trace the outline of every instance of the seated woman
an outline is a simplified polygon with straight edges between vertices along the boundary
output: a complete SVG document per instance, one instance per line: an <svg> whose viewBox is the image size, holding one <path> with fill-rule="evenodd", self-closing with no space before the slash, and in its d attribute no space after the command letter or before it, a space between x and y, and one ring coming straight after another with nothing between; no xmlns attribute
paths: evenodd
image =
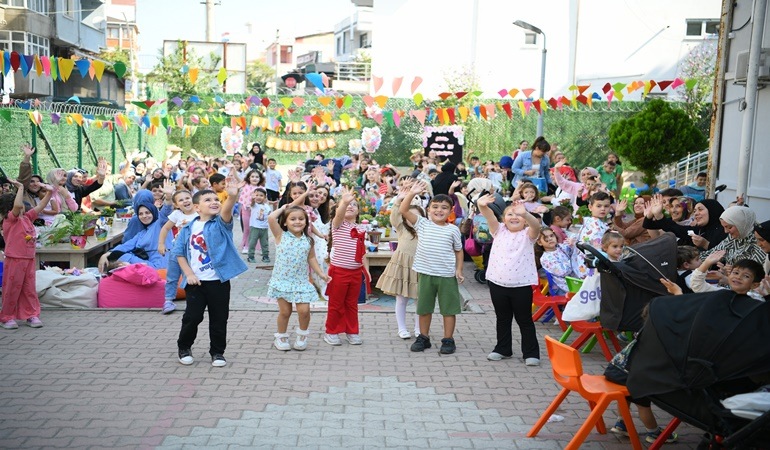
<svg viewBox="0 0 770 450"><path fill-rule="evenodd" d="M159 242L160 232L163 226L168 220L168 216L173 210L172 197L174 190L174 183L167 179L164 183L164 206L159 212L152 199L152 194L134 197L135 217L139 224L140 230L127 240L101 256L98 266L101 272L105 272L109 263L117 261L119 265L126 265L138 263L146 264L155 269L167 269L167 259L157 251ZM166 248L171 248L173 239L171 234L168 233L165 244Z"/></svg>
<svg viewBox="0 0 770 450"><path fill-rule="evenodd" d="M725 265L733 265L737 260L747 259L755 261L760 264L764 264L766 255L759 246L753 232L756 219L755 213L747 207L741 206L733 206L724 211L720 216L719 220L728 236L712 248L700 254L701 260L705 260L709 255L716 251L724 250L725 254L723 260Z"/></svg>
<svg viewBox="0 0 770 450"><path fill-rule="evenodd" d="M695 199L685 196L681 196L670 199L670 209L671 219L678 224L686 226L691 225L692 221L691 217L695 204Z"/></svg>
<svg viewBox="0 0 770 450"><path fill-rule="evenodd" d="M106 159L99 157L97 164L97 178L92 184L86 185L81 173L79 170L72 170L67 173L65 185L75 201L79 208L81 208L83 199L100 188L104 182L107 170L107 163Z"/></svg>
<svg viewBox="0 0 770 450"><path fill-rule="evenodd" d="M629 221L625 221L622 212L626 210L627 206L627 201L625 198L620 200L616 209L616 213L613 220L614 229L624 237L627 245L632 245L648 241L653 238L648 231L643 226L645 206L652 198L646 195L635 198L633 204L633 220Z"/></svg>
<svg viewBox="0 0 770 450"><path fill-rule="evenodd" d="M664 203L659 193L652 200L651 205L643 222L643 228L650 230L660 230L673 232L678 240L677 245L693 245L702 251L711 249L724 240L727 235L723 227L718 219L725 210L720 203L712 199L706 199L696 203L692 215L692 225L680 225L670 218L663 216Z"/></svg>

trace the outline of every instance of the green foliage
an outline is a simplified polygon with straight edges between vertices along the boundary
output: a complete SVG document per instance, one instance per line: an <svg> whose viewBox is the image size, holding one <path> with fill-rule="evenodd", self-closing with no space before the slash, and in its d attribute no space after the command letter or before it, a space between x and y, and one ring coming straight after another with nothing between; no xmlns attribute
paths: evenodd
<svg viewBox="0 0 770 450"><path fill-rule="evenodd" d="M714 43L710 41L704 41L690 51L680 64L678 77L684 80L697 80L697 84L691 87L684 86L684 103L682 107L690 118L694 120L699 120L705 116L709 118L713 99L713 87L715 82L717 49Z"/></svg>
<svg viewBox="0 0 770 450"><path fill-rule="evenodd" d="M131 67L130 55L128 51L123 49L115 49L111 50L103 50L99 55L99 59L109 62L113 63L118 62L123 62L127 69L127 73L130 73ZM105 70L114 73L113 65L105 65Z"/></svg>
<svg viewBox="0 0 770 450"><path fill-rule="evenodd" d="M247 65L247 84L246 88L249 94L264 94L267 90L267 83L275 78L275 70L263 62L261 61L253 61Z"/></svg>
<svg viewBox="0 0 770 450"><path fill-rule="evenodd" d="M92 214L87 214L79 212L73 212L68 210L58 215L49 233L40 237L46 245L54 245L72 236L84 236L87 231L95 227L95 222L99 216Z"/></svg>
<svg viewBox="0 0 770 450"><path fill-rule="evenodd" d="M431 104L437 108L449 108L459 106L471 107L475 105L478 99L472 93L475 91L481 91L479 78L472 67L466 66L452 68L444 73L445 92L452 94L444 100L437 100ZM459 99L453 94L458 92L465 92L469 94Z"/></svg>
<svg viewBox="0 0 770 450"><path fill-rule="evenodd" d="M650 185L656 181L656 177L662 166L675 162L690 153L702 151L708 145L705 137L683 110L673 108L663 100L651 100L643 110L629 118L614 123L609 130L609 145L621 156L644 173L644 182Z"/></svg>
<svg viewBox="0 0 770 450"><path fill-rule="evenodd" d="M171 54L164 57L160 49L160 59L157 66L147 75L148 82L162 83L168 91L175 92L185 95L189 95L198 92L211 92L215 89L212 85L215 78L214 71L221 58L212 53L209 56L209 64L204 63L204 57L199 57L193 49L187 49L185 60L185 42L178 40L176 50ZM200 68L196 82L192 84L188 73L182 73L181 69L185 64L190 68Z"/></svg>

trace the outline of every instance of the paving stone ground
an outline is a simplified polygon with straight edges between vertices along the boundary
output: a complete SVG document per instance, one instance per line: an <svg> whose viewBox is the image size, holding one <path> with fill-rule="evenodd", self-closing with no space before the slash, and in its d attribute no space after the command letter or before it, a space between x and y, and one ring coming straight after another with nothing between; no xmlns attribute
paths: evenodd
<svg viewBox="0 0 770 450"><path fill-rule="evenodd" d="M127 449L248 448L489 448L562 449L589 414L587 402L572 394L557 412L565 420L547 424L536 439L525 438L525 434L558 392L542 343L542 365L527 368L519 357L493 363L485 359L495 343L494 314L486 287L473 281L470 262L465 266L465 293L477 313L458 316L456 337L459 351L452 355L440 355L435 347L424 353L411 353L408 348L411 342L396 338L393 313L360 313L363 345L331 347L321 341L326 314L321 309L312 312L309 347L305 352L279 352L271 347L276 316L274 311L242 307L234 300L228 329L227 368L213 368L208 357L207 320L201 326L199 339L193 349L196 363L184 367L176 361L176 341L182 313L163 316L154 311L43 310L43 329L0 330L0 393L0 448L123 448ZM630 449L628 438L591 433L582 449ZM682 424L676 449L695 448L702 432ZM598 349L582 357L586 373L601 373L606 363ZM562 334L556 325L537 324L539 337ZM262 280L242 276L238 281L244 289L257 289ZM433 336L441 334L441 319L434 317ZM603 414L608 427L615 423L615 411ZM662 426L671 418L657 409ZM515 349L521 346L515 331Z"/></svg>

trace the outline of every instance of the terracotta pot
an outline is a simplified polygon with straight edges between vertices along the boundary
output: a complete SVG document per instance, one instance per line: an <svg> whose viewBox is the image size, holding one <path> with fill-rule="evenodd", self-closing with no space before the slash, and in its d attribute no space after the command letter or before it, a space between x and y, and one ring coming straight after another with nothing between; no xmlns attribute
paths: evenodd
<svg viewBox="0 0 770 450"><path fill-rule="evenodd" d="M86 246L87 238L86 236L71 236L70 238L70 242L71 246L75 249L82 249Z"/></svg>

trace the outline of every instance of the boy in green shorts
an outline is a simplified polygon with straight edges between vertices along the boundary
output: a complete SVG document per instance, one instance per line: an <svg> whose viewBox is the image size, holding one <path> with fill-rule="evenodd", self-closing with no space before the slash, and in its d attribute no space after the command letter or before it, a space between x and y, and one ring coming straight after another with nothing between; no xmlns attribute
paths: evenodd
<svg viewBox="0 0 770 450"><path fill-rule="evenodd" d="M412 269L419 274L418 297L416 312L419 316L421 333L411 347L411 351L420 352L431 347L429 332L437 295L440 312L444 320L444 336L440 350L441 354L453 354L456 348L453 336L456 322L456 315L461 313L461 300L457 284L464 281L462 270L463 257L461 235L458 227L447 222L453 207L453 201L449 196L441 194L432 198L427 209L428 219L415 214L410 208L412 199L426 188L425 182L417 181L412 186L398 209L402 215L414 228L418 235L418 244Z"/></svg>

